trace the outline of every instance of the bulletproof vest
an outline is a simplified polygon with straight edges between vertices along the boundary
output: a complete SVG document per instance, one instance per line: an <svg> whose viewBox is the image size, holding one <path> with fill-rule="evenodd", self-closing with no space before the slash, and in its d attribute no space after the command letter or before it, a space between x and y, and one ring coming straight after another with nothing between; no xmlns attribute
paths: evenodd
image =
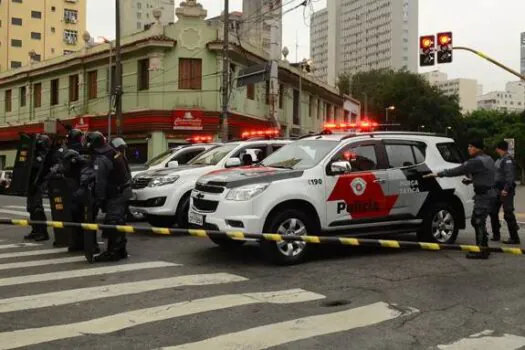
<svg viewBox="0 0 525 350"><path fill-rule="evenodd" d="M110 147L104 150L103 156L104 156L112 162L113 168L110 173L108 183L111 187L116 188L121 188L125 185L129 185L131 181L131 174L130 174L127 162L124 156L119 152Z"/></svg>
<svg viewBox="0 0 525 350"><path fill-rule="evenodd" d="M475 172L477 173L472 174L472 178L474 187L494 187L495 185L496 168L493 159L489 156L485 154L481 154L472 159L471 161L481 161L483 165L483 171Z"/></svg>
<svg viewBox="0 0 525 350"><path fill-rule="evenodd" d="M496 168L496 184L506 183L504 182L506 181L504 167L507 166L507 170L507 171L511 171L515 174L515 165L514 160L510 155L506 154L505 155L498 159L497 159L495 164ZM512 164L507 164L506 166L506 162L510 160L511 162L512 160ZM512 169L508 168L509 165L512 165Z"/></svg>

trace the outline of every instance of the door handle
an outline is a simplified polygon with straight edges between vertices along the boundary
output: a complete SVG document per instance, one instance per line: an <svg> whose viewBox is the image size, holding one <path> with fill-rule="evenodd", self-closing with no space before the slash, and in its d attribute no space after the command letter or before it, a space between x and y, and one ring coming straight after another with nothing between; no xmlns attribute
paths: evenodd
<svg viewBox="0 0 525 350"><path fill-rule="evenodd" d="M385 179L377 179L372 182L376 183L385 183L386 182Z"/></svg>

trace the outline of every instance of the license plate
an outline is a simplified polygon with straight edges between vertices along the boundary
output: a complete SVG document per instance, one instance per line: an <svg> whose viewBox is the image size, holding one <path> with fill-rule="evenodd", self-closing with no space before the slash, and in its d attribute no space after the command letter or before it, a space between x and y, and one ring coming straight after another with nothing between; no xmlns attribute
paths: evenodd
<svg viewBox="0 0 525 350"><path fill-rule="evenodd" d="M204 222L204 216L190 211L188 215L188 221L191 225L192 224L200 226L203 226Z"/></svg>

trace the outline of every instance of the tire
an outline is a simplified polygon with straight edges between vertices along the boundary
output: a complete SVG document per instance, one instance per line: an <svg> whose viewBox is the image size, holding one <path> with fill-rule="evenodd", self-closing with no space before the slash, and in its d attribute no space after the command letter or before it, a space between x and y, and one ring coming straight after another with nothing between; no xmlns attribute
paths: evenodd
<svg viewBox="0 0 525 350"><path fill-rule="evenodd" d="M177 208L177 215L176 213L178 229L179 228L184 229L189 227L188 218L190 203L190 194L192 193L186 193L181 199Z"/></svg>
<svg viewBox="0 0 525 350"><path fill-rule="evenodd" d="M240 247L246 243L246 241L242 240L235 240L227 238L211 237L210 236L210 240L214 242L214 243L222 248L229 249Z"/></svg>
<svg viewBox="0 0 525 350"><path fill-rule="evenodd" d="M165 228L171 228L175 225L176 221L175 217L167 216L148 215L147 214L146 219L149 224L154 227Z"/></svg>
<svg viewBox="0 0 525 350"><path fill-rule="evenodd" d="M424 219L422 227L418 235L418 240L425 242L439 243L442 244L454 244L457 238L459 231L459 225L460 217L456 207L446 202L439 202L431 208Z"/></svg>
<svg viewBox="0 0 525 350"><path fill-rule="evenodd" d="M265 227L264 232L273 233L278 233L284 235L292 233L299 235L309 235L316 231L316 226L307 213L294 209L286 209L277 213L274 218L269 218ZM261 247L264 255L271 263L279 265L291 265L300 263L306 259L312 247L303 242L281 242L261 241Z"/></svg>

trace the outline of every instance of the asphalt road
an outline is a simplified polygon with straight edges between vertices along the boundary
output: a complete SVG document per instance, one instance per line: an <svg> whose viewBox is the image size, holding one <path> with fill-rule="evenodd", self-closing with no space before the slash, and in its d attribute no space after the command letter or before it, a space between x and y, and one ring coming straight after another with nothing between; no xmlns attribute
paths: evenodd
<svg viewBox="0 0 525 350"><path fill-rule="evenodd" d="M232 251L222 251L207 240L181 236L154 236L138 234L129 237L130 259L116 264L87 265L82 256L67 254L61 249L52 249L51 241L35 246L21 245L25 228L1 226L0 235L0 349L16 348L47 349L155 349L163 347L178 349L324 349L525 349L525 257L495 254L487 261L466 260L463 253L454 251L432 252L324 247L318 249L310 262L290 267L277 267L265 264L255 244ZM0 217L23 218L24 199L0 196ZM460 234L460 243L473 243L472 229Z"/></svg>

